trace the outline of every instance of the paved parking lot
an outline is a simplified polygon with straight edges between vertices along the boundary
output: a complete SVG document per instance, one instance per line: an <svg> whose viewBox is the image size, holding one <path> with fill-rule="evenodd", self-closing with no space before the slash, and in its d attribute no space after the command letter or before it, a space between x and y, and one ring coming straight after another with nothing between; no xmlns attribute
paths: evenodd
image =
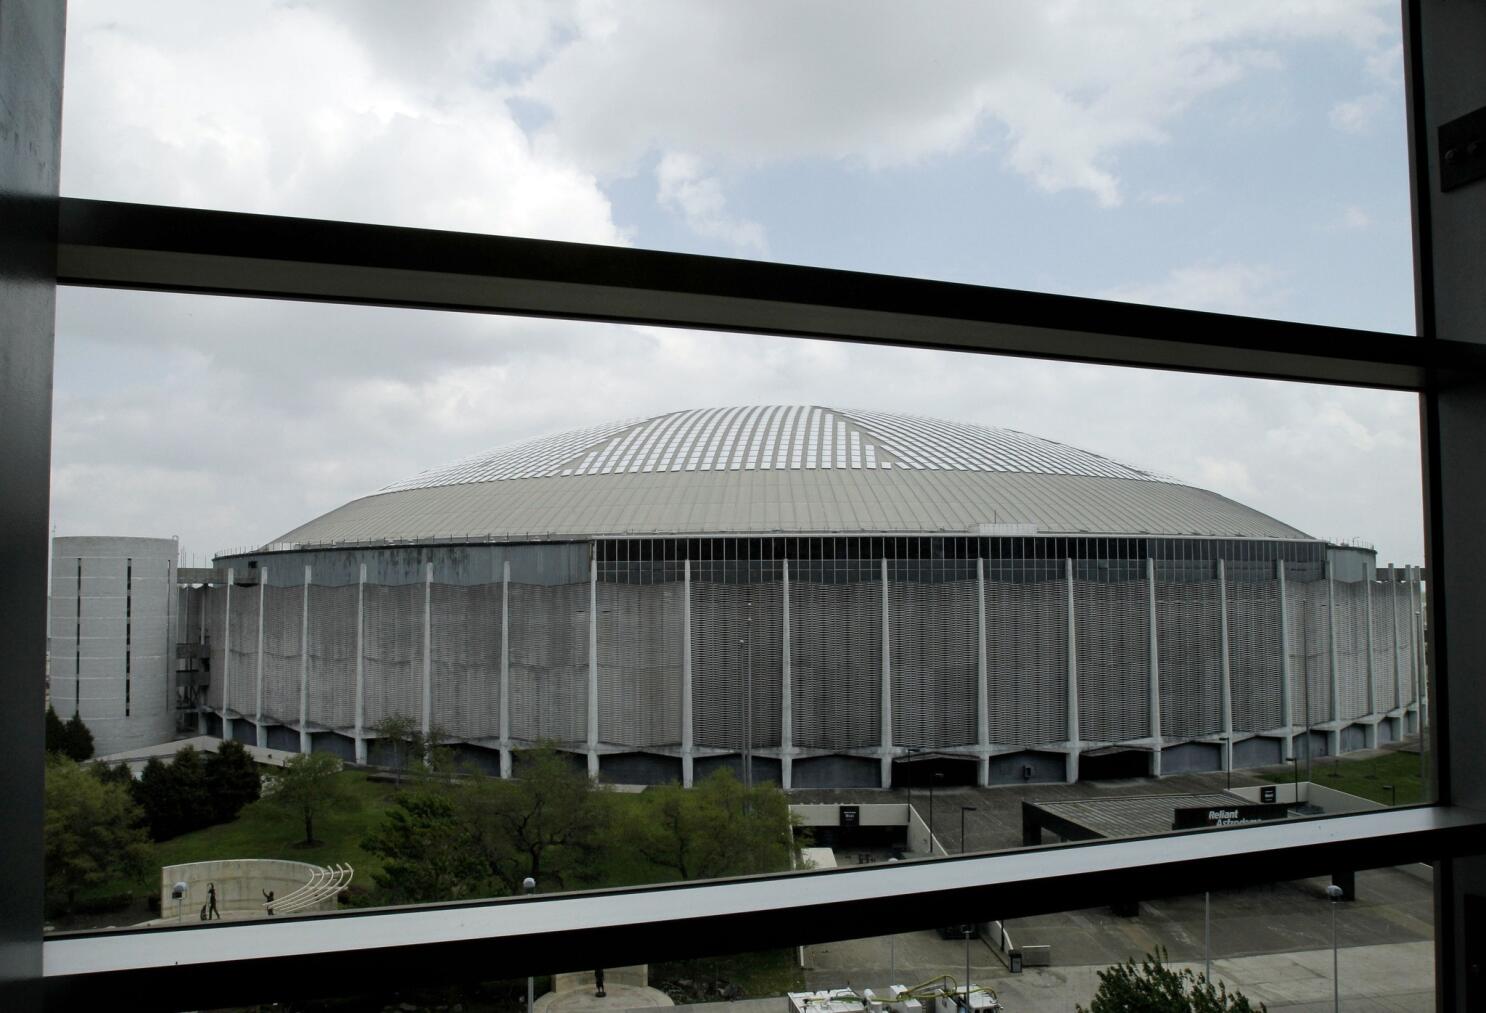
<svg viewBox="0 0 1486 1013"><path fill-rule="evenodd" d="M1009 1011L1069 1010L1093 997L1099 970L1130 957L1138 959L1158 945L1166 948L1173 963L1203 969L1203 896L1146 901L1135 918L1121 918L1101 908L1010 921L1007 928L1018 942L1051 945L1053 966L1011 975L996 954L977 940L970 945L971 979L994 988ZM1331 1008L1331 923L1324 878L1212 894L1212 975L1270 1007L1304 1013ZM1354 1013L1428 1009L1433 1003L1433 961L1430 886L1412 871L1388 869L1358 874L1356 900L1337 907L1343 1004ZM928 931L806 947L806 979L809 987L882 987L892 982L910 985L946 973L958 981L964 977L966 944Z"/></svg>

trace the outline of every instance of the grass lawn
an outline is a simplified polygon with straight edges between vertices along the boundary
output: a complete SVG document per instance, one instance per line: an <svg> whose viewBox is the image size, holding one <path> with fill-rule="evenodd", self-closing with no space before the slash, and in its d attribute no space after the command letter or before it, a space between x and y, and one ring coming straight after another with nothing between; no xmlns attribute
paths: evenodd
<svg viewBox="0 0 1486 1013"><path fill-rule="evenodd" d="M1410 752L1391 751L1373 757L1357 759L1322 757L1313 761L1312 780L1317 785L1338 790L1388 805L1395 795L1384 786L1393 785L1396 791L1396 803L1402 805L1423 801L1419 754ZM1276 783L1288 783L1294 778L1294 771L1289 765L1257 772L1257 776ZM1300 774L1304 776L1303 762Z"/></svg>
<svg viewBox="0 0 1486 1013"><path fill-rule="evenodd" d="M162 842L156 846L157 865L162 866L219 859L242 858L292 860L327 866L348 862L355 870L355 881L369 886L373 872L381 870L381 858L361 850L360 842L380 820L398 791L394 785L369 781L364 771L344 770L338 776L349 801L317 815L313 824L318 844L304 846L302 821L264 799L248 805L233 822L209 827Z"/></svg>

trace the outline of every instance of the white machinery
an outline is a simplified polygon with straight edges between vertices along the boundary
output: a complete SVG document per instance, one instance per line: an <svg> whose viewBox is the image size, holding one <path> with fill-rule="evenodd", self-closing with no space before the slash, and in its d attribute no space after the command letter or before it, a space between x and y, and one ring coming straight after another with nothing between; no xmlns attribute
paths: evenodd
<svg viewBox="0 0 1486 1013"><path fill-rule="evenodd" d="M988 987L969 984L968 1008L966 1004L966 990L950 977L942 976L910 988L895 984L882 993L866 988L859 996L847 988L811 993L794 993L790 995L792 1013L942 1013L997 1013L1003 1009L994 991Z"/></svg>

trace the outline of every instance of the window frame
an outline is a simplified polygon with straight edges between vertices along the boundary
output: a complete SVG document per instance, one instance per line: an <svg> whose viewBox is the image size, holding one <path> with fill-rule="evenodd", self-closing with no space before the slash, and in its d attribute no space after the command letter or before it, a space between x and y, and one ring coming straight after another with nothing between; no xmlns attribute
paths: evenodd
<svg viewBox="0 0 1486 1013"><path fill-rule="evenodd" d="M1486 666L1486 636L1473 619L1486 600L1466 571L1486 561L1486 536L1467 529L1486 508L1486 482L1469 467L1486 436L1486 361L1464 291L1472 284L1470 217L1433 205L1431 131L1445 99L1481 90L1461 12L1437 0L1404 0L1405 58L1413 189L1418 335L1405 336L832 270L521 239L61 198L57 195L63 11L46 0L0 0L0 140L26 143L0 146L0 329L6 333L0 403L7 452L0 461L5 528L0 575L0 628L16 646L14 672L37 671L44 649L44 605L53 305L55 284L518 314L843 340L1409 390L1422 394L1431 634L1429 670L1436 804L1381 813L962 858L881 870L850 870L559 896L328 915L261 924L41 937L40 686L17 674L0 682L0 723L13 753L0 776L0 803L14 850L2 873L8 899L0 916L0 979L7 996L65 1006L105 995L112 1004L159 1006L161 1001L235 1003L288 994L332 993L394 981L585 967L622 957L747 948L761 939L802 943L859 934L922 927L925 895L1022 914L1082 907L1157 889L1199 889L1270 879L1279 851L1296 876L1422 859L1436 862L1438 1007L1463 1010L1469 999L1462 894L1486 881L1486 769L1449 732L1486 712L1480 679L1449 685L1448 672ZM604 926L588 926L583 904L634 909ZM803 917L800 900L811 897L840 918ZM110 964L79 963L84 949L115 954Z"/></svg>

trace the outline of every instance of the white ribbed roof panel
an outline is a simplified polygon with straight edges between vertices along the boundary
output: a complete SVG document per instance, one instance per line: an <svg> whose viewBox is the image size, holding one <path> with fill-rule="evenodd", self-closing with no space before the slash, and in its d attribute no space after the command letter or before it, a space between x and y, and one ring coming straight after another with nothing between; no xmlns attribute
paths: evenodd
<svg viewBox="0 0 1486 1013"><path fill-rule="evenodd" d="M695 409L587 428L519 443L426 472L385 488L383 492L515 479L674 471L844 469L873 470L886 463L914 469L1085 476L1154 481L1171 480L1078 449L1011 430L879 412L838 410L816 406L752 406L721 409Z"/></svg>
<svg viewBox="0 0 1486 1013"><path fill-rule="evenodd" d="M1012 526L1044 533L1309 539L1303 532L1227 498L1069 446L1014 431L870 411L849 411L810 406L754 406L690 410L596 426L525 442L439 468L345 505L284 535L279 542L312 543L439 539L563 539L632 535L923 533L987 533Z"/></svg>

